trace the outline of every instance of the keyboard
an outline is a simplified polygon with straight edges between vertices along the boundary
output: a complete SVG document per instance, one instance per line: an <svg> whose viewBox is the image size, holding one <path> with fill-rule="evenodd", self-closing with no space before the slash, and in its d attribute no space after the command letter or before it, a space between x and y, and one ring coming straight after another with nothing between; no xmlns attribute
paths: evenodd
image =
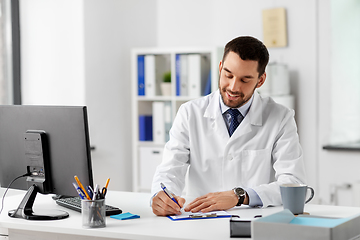
<svg viewBox="0 0 360 240"><path fill-rule="evenodd" d="M55 200L55 202L59 205L76 211L81 212L81 201L80 197L67 197L65 198L60 198ZM122 210L116 207L110 206L111 205L106 205L106 216L108 216L120 214L122 213Z"/></svg>

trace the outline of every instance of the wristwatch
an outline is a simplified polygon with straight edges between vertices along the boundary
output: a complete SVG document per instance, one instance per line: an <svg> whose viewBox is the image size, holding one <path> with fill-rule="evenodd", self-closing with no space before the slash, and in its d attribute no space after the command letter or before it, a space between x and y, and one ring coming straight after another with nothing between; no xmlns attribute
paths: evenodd
<svg viewBox="0 0 360 240"><path fill-rule="evenodd" d="M235 205L238 206L242 205L245 199L246 193L247 192L243 189L238 187L234 187L236 188L233 188L233 190L235 194L238 198L238 203Z"/></svg>

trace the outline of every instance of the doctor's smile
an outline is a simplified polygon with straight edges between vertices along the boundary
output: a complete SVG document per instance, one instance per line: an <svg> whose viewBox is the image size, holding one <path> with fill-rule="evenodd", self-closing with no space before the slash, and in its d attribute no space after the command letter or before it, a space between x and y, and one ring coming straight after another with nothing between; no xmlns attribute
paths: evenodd
<svg viewBox="0 0 360 240"><path fill-rule="evenodd" d="M243 97L243 94L236 94L238 95L232 94L228 91L226 92L229 99L230 100L235 100L241 97Z"/></svg>

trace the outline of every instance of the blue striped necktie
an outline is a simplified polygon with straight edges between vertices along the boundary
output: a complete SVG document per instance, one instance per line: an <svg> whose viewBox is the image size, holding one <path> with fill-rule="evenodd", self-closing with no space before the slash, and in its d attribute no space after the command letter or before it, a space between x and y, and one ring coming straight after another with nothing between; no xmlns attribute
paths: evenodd
<svg viewBox="0 0 360 240"><path fill-rule="evenodd" d="M231 109L231 108L226 111L230 114L231 118L230 120L231 120L229 128L229 133L230 137L231 137L233 133L239 125L241 123L238 120L239 115L241 115L242 118L242 116L238 109Z"/></svg>

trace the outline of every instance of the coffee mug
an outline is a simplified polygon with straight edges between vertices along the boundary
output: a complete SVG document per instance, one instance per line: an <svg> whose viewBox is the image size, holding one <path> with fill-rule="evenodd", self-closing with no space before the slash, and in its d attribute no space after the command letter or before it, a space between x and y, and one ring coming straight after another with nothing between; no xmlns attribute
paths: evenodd
<svg viewBox="0 0 360 240"><path fill-rule="evenodd" d="M314 190L312 187L302 184L282 184L284 185L280 185L280 189L282 201L283 203L284 209L289 209L294 215L297 214L302 214L304 209L304 205L310 201L311 201L314 196ZM310 196L305 202L306 196L306 195L308 188L311 192Z"/></svg>

